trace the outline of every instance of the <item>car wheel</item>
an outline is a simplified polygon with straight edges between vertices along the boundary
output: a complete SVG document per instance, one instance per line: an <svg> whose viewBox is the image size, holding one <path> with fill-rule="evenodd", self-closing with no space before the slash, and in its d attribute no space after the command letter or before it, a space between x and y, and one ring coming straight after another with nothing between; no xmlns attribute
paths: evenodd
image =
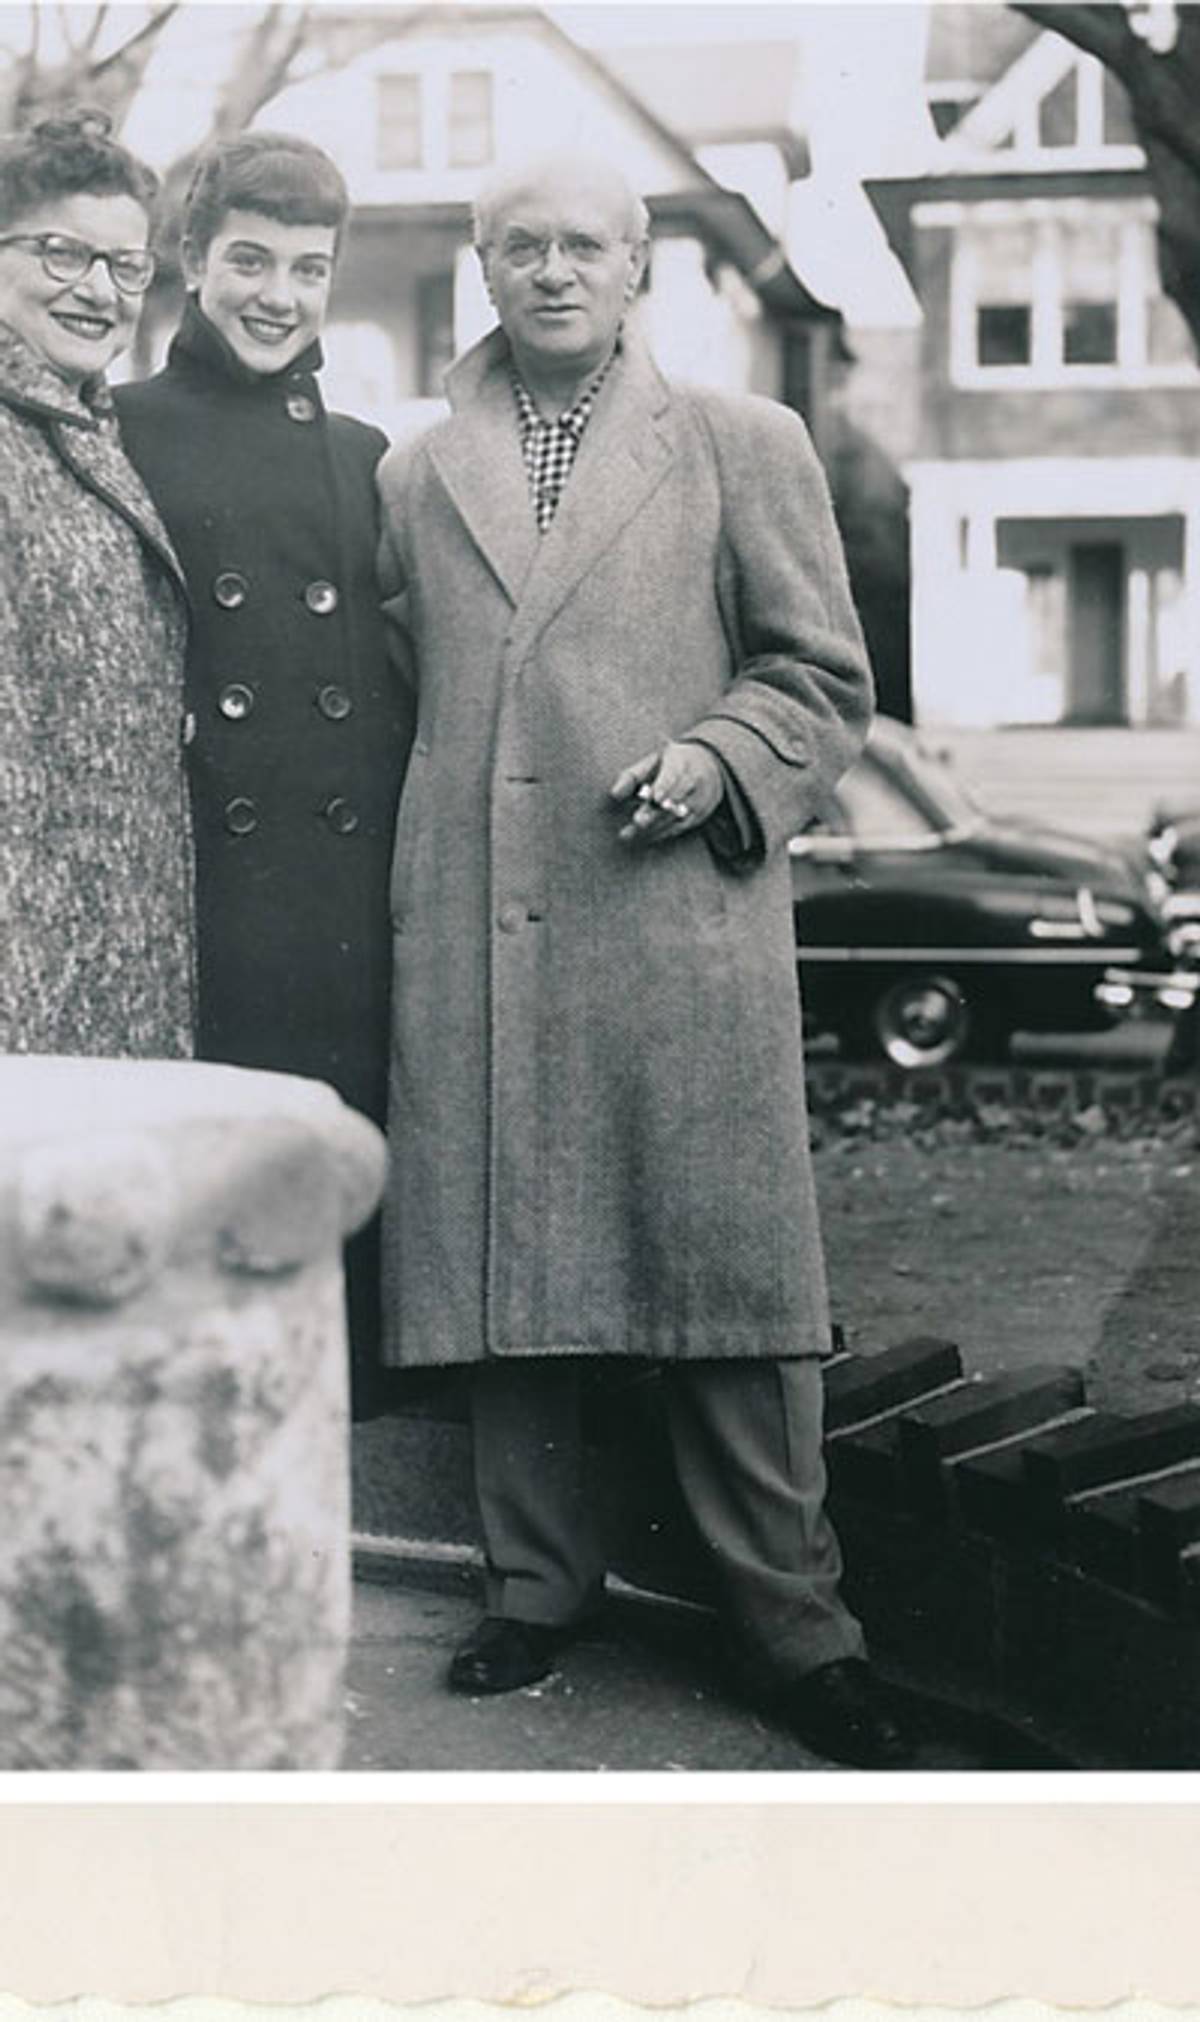
<svg viewBox="0 0 1200 2022"><path fill-rule="evenodd" d="M919 972L891 981L866 1008L860 1034L866 1051L905 1069L933 1068L955 1062L969 1053L994 1060L1002 1053L1006 1037L996 1020L987 1018L972 1004L960 982L949 976L931 972Z"/></svg>

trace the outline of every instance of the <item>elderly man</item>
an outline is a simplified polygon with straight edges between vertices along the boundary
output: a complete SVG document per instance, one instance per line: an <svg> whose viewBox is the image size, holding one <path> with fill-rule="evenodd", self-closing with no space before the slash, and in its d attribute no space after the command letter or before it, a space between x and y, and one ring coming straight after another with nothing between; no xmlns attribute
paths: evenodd
<svg viewBox="0 0 1200 2022"><path fill-rule="evenodd" d="M400 811L391 892L397 954L391 1101L393 1168L385 1214L391 1359L400 1364L471 1365L475 1472L487 1561L487 1614L450 1665L451 1689L482 1695L533 1683L598 1604L605 1566L581 1476L580 1373L585 1358L641 1358L662 1366L674 1462L710 1562L741 1685L775 1705L807 1742L836 1759L893 1767L906 1749L863 1658L861 1632L839 1598L839 1549L823 1509L820 1356L830 1333L807 1134L786 845L858 749L870 715L870 677L823 479L800 420L773 402L666 384L628 318L648 258L645 208L610 166L576 157L535 162L492 183L477 206L477 247L499 325L448 376L452 417L384 459L384 583L409 637L420 715Z"/></svg>

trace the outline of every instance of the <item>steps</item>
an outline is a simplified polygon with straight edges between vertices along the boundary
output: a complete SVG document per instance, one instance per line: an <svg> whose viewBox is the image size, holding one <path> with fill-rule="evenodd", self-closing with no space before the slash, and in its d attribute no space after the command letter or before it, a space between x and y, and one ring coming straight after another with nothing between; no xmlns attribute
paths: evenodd
<svg viewBox="0 0 1200 2022"><path fill-rule="evenodd" d="M827 1443L831 1507L847 1559L846 1589L879 1656L928 1689L981 1704L1083 1767L1184 1768L1200 1765L1200 1408L1188 1405L1131 1417L1092 1410L1077 1371L1032 1368L1016 1375L945 1382L948 1343L927 1340L888 1351L893 1360L907 1348L909 1397L884 1416L836 1427ZM829 1374L847 1382L844 1362Z"/></svg>
<svg viewBox="0 0 1200 2022"><path fill-rule="evenodd" d="M1092 1409L1080 1371L1048 1364L993 1376L966 1377L954 1342L923 1335L871 1355L835 1354L825 1367L829 1503L846 1559L845 1589L882 1667L932 1696L987 1715L1062 1759L1090 1768L1188 1768L1200 1766L1200 1406L1185 1405L1134 1416ZM644 1592L706 1602L705 1570L674 1480L656 1376L651 1371L614 1371L594 1421L611 1564L622 1579ZM425 1556L462 1573L465 1541L473 1537L467 1426L389 1420L356 1429L356 1454L391 1452L393 1499L356 1480L363 1543L386 1555L388 1530L404 1535L411 1579ZM440 1530L433 1536L420 1506L432 1439Z"/></svg>

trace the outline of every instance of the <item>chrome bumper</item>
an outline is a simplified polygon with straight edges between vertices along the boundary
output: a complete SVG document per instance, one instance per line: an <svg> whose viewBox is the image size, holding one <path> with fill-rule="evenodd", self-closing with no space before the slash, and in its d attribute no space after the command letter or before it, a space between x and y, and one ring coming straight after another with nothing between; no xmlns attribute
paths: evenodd
<svg viewBox="0 0 1200 2022"><path fill-rule="evenodd" d="M1155 1006L1176 1013L1190 1009L1200 991L1200 970L1182 969L1166 973L1114 967L1107 970L1093 992L1097 1002L1113 1011L1135 1011Z"/></svg>

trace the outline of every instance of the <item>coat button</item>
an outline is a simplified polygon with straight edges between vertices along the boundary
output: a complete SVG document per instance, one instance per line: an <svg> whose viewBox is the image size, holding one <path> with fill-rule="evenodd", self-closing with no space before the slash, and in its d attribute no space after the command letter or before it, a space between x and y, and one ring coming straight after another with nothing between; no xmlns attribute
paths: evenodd
<svg viewBox="0 0 1200 2022"><path fill-rule="evenodd" d="M312 423L317 417L318 409L316 401L308 395L300 392L294 392L286 398L286 412L293 421L299 423Z"/></svg>
<svg viewBox="0 0 1200 2022"><path fill-rule="evenodd" d="M352 700L348 693L336 684L326 684L317 692L316 701L320 713L330 721L342 721L352 713L353 705Z"/></svg>
<svg viewBox="0 0 1200 2022"><path fill-rule="evenodd" d="M240 572L230 570L220 572L213 581L212 594L218 605L225 609L236 609L245 602L248 590L247 578Z"/></svg>
<svg viewBox="0 0 1200 2022"><path fill-rule="evenodd" d="M248 717L255 705L254 691L247 684L233 683L224 687L220 692L218 699L218 708L221 714L230 721L239 721Z"/></svg>
<svg viewBox="0 0 1200 2022"><path fill-rule="evenodd" d="M331 828L339 835L348 835L353 833L359 828L359 816L350 803L342 796L334 796L327 801L323 810L324 815Z"/></svg>
<svg viewBox="0 0 1200 2022"><path fill-rule="evenodd" d="M227 803L224 812L225 827L232 835L243 836L253 833L258 824L258 814L254 802L247 798L234 798Z"/></svg>
<svg viewBox="0 0 1200 2022"><path fill-rule="evenodd" d="M330 614L337 608L339 597L336 587L330 582L319 579L308 584L304 592L304 600L309 610L316 615L322 616Z"/></svg>
<svg viewBox="0 0 1200 2022"><path fill-rule="evenodd" d="M187 710L183 716L182 729L182 742L185 747L191 746L195 738L197 727L197 720L194 712Z"/></svg>
<svg viewBox="0 0 1200 2022"><path fill-rule="evenodd" d="M511 901L506 903L501 907L498 917L498 921L501 931L511 934L517 932L525 923L527 916L526 908L518 902Z"/></svg>

